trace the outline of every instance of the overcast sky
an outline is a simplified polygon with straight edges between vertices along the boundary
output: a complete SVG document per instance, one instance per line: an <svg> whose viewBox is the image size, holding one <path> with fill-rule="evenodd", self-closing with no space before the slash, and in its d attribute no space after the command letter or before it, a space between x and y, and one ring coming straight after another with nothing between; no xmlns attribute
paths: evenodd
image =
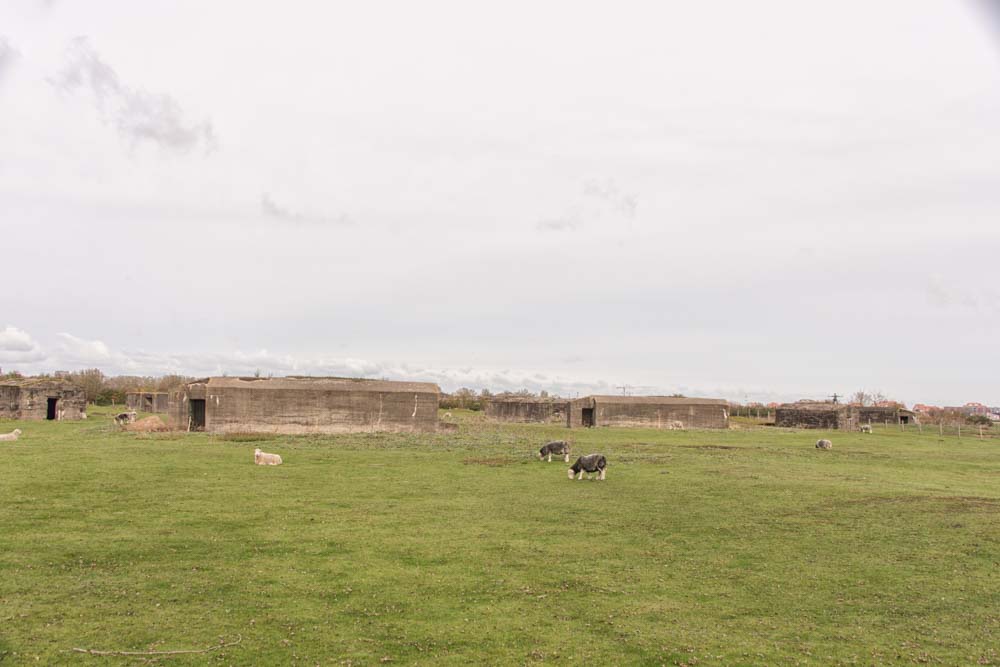
<svg viewBox="0 0 1000 667"><path fill-rule="evenodd" d="M1000 29L981 5L945 0L698 2L274 2L3 0L0 11L0 368L28 372L97 367L111 374L315 373L439 381L443 388L540 389L568 393L630 391L777 400L877 389L906 402L1000 404L1000 281Z"/></svg>

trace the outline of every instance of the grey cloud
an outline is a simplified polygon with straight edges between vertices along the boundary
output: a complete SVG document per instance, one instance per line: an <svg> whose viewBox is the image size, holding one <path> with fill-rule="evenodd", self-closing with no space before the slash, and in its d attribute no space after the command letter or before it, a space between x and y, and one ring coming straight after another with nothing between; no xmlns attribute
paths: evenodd
<svg viewBox="0 0 1000 667"><path fill-rule="evenodd" d="M960 288L956 287L947 283L942 276L935 274L929 278L925 290L928 302L932 305L942 308L956 307L971 310L981 314L991 313L995 314L1000 313L1000 293L990 288L982 288L972 285Z"/></svg>
<svg viewBox="0 0 1000 667"><path fill-rule="evenodd" d="M216 148L217 142L212 124L208 121L188 123L178 102L169 95L150 93L123 83L114 69L100 58L84 37L73 40L68 52L68 63L60 73L49 80L56 88L66 93L74 93L82 89L93 94L95 104L106 124L112 126L132 147L144 141L181 154L200 147L207 153Z"/></svg>
<svg viewBox="0 0 1000 667"><path fill-rule="evenodd" d="M542 220L536 223L536 229L543 231L554 232L569 231L577 229L580 225L578 220L569 216Z"/></svg>
<svg viewBox="0 0 1000 667"><path fill-rule="evenodd" d="M15 60L19 57L19 53L9 42L5 37L0 36L0 79L11 69Z"/></svg>
<svg viewBox="0 0 1000 667"><path fill-rule="evenodd" d="M273 219L296 224L311 225L351 225L350 217L343 213L336 216L309 215L294 211L275 202L268 193L264 193L261 197L261 211L265 216Z"/></svg>
<svg viewBox="0 0 1000 667"><path fill-rule="evenodd" d="M605 202L616 212L630 219L635 218L638 202L637 195L622 192L611 178L604 181L593 179L586 182L583 189L584 195L599 199Z"/></svg>

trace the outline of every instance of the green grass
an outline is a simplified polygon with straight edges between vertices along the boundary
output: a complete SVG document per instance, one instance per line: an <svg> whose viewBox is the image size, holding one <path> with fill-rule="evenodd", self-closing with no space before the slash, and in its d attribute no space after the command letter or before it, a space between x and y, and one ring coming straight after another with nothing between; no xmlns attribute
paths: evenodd
<svg viewBox="0 0 1000 667"><path fill-rule="evenodd" d="M0 446L0 664L136 664L137 658L100 658L68 652L72 647L125 650L201 648L242 636L240 645L202 655L159 658L161 664L617 664L1000 664L1000 443L906 431L870 435L750 428L720 433L487 425L476 415L452 411L459 430L435 435L366 434L318 437L222 438L201 434L126 434L110 427L110 410L94 410L88 421L74 423L2 422L0 432L22 427L22 440ZM541 464L531 455L544 440L571 435L576 453L603 451L610 461L606 482L568 481L563 463ZM252 466L253 447L282 454L285 466ZM814 450L817 437L831 437L832 452Z"/></svg>

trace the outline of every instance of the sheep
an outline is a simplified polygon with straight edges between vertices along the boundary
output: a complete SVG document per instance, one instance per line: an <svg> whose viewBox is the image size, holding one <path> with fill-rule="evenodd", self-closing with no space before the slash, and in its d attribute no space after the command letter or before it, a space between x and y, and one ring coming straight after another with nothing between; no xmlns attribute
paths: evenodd
<svg viewBox="0 0 1000 667"><path fill-rule="evenodd" d="M257 447L254 453L254 463L258 465L282 465L282 460L281 456L277 454L265 453Z"/></svg>
<svg viewBox="0 0 1000 667"><path fill-rule="evenodd" d="M136 419L137 414L134 410L129 412L124 412L117 414L114 418L114 423L119 426L125 426L123 425L134 423Z"/></svg>
<svg viewBox="0 0 1000 667"><path fill-rule="evenodd" d="M579 457L576 461L568 470L568 475L569 479L574 479L575 474L577 479L582 479L585 472L588 473L589 480L589 473L597 472L597 480L604 480L606 471L606 458L601 454L597 453Z"/></svg>
<svg viewBox="0 0 1000 667"><path fill-rule="evenodd" d="M827 439L821 439L816 442L816 449L822 449L827 450L832 449L832 442Z"/></svg>
<svg viewBox="0 0 1000 667"><path fill-rule="evenodd" d="M21 429L15 429L10 433L0 434L0 441L17 441L22 432Z"/></svg>
<svg viewBox="0 0 1000 667"><path fill-rule="evenodd" d="M668 428L671 430L684 430L684 425L682 421L674 420L669 424Z"/></svg>
<svg viewBox="0 0 1000 667"><path fill-rule="evenodd" d="M548 462L552 462L552 454L564 455L564 461L568 464L570 453L570 441L550 441L543 446L539 451L538 456L541 461L547 457Z"/></svg>
<svg viewBox="0 0 1000 667"><path fill-rule="evenodd" d="M871 424L864 424L860 426L860 431L863 433L869 433L869 434L873 432Z"/></svg>

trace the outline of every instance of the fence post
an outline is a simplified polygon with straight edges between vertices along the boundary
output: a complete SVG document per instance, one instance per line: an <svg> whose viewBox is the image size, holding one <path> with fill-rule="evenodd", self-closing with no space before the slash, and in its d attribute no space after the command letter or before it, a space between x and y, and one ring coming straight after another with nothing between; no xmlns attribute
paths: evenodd
<svg viewBox="0 0 1000 667"><path fill-rule="evenodd" d="M961 439L961 425L959 422L958 427L958 438Z"/></svg>

